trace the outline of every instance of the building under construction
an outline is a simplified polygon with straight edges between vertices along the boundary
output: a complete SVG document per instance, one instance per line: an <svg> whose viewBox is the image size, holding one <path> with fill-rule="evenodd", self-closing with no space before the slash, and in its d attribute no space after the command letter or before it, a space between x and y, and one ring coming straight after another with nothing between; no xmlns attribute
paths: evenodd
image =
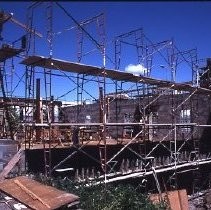
<svg viewBox="0 0 211 210"><path fill-rule="evenodd" d="M7 166L2 171L1 177L6 177L20 159L20 151L24 150L26 159L25 170L34 173L41 172L49 176L65 175L77 180L98 183L98 181L107 183L135 179L142 181L153 179L151 183L144 182L146 190L154 188L160 192L164 188L188 188L190 193L209 186L211 175L209 171L211 165L210 122L211 105L210 100L211 91L210 68L210 58L203 63L198 59L196 49L181 51L176 47L173 40L167 40L155 43L146 36L142 28L122 34L114 38L114 47L115 51L112 68L107 68L105 62L108 58L106 51L104 21L104 13L81 22L78 22L60 3L36 2L27 9L27 24L21 24L9 14L1 11L0 22L1 26L5 26L9 20L24 27L24 34L10 45L3 41L0 51L1 113L1 139L11 139L18 144L19 149ZM75 24L72 28L76 29L78 50L76 62L54 58L53 49L53 10L56 6ZM138 75L121 70L121 45L131 45L136 49L138 63L143 65L145 69L143 73ZM35 30L32 15L36 14L37 10L44 7L46 14L46 39L49 55L41 56L36 51L36 40L44 36ZM13 94L12 77L10 70L17 55L24 72L24 97L18 97ZM94 44L102 59L102 67L83 64L83 53L84 36ZM155 79L150 75L154 67L153 62L157 54L163 58L171 73L171 80ZM72 94L74 103L66 105L59 98L55 98L55 78L64 79L71 89L63 95ZM176 78L177 67L184 61L192 74L192 80L184 83L177 83ZM98 40L90 34L87 28L92 24L96 24L98 31ZM98 95L93 94L93 86Z"/></svg>

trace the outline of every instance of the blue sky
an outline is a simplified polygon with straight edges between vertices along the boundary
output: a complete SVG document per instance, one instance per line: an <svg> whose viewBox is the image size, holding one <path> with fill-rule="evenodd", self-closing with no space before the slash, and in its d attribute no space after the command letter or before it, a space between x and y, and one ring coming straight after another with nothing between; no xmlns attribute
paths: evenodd
<svg viewBox="0 0 211 210"><path fill-rule="evenodd" d="M173 38L177 48L181 51L197 48L198 58L205 59L210 56L211 36L211 29L210 25L211 15L211 2L123 2L119 1L117 2L60 2L63 7L78 21L82 21L99 14L103 12L105 15L105 27L107 44L106 49L107 54L110 58L114 59L114 37L138 28L143 28L144 34L154 43L168 40ZM53 30L55 33L62 32L60 35L56 35L53 40L53 57L71 61L77 61L77 46L75 30L65 31L63 29L74 25L70 18L59 8L55 5L53 16L54 17ZM5 2L0 3L2 10L14 13L14 18L26 24L26 10L30 3L28 2ZM127 65L132 64L137 64L137 59L135 49L128 46L122 46L121 63L120 69L124 70ZM44 5L35 10L34 17L34 25L39 32L46 35L46 15L44 17L45 7ZM20 37L25 32L20 27L12 23L8 23L4 25L3 37L12 41ZM166 65L162 59L158 57L153 65L152 76L157 78L170 79L170 71L166 68L160 68L159 65ZM83 58L81 62L92 65L102 66L102 57L99 51L95 50L87 56ZM36 38L36 54L48 56L49 52L48 44L45 38L42 39ZM191 78L191 71L186 63L177 71L177 81L189 81ZM85 28L92 36L98 38L96 31L96 26L91 24ZM96 47L86 37L84 50L91 51ZM56 93L57 97L66 91L64 86L59 83L56 89L59 93ZM24 71L24 67L18 67L17 74L21 76ZM106 68L114 68L112 63L106 60ZM22 87L17 90L17 95L19 94ZM68 85L67 90L71 88ZM66 100L70 100L67 96Z"/></svg>

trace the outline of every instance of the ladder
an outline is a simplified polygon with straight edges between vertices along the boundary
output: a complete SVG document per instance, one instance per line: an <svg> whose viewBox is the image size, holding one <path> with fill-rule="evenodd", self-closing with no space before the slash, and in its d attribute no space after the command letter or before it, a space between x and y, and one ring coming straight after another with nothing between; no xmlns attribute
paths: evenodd
<svg viewBox="0 0 211 210"><path fill-rule="evenodd" d="M170 184L170 190L176 190L177 188L177 176L176 171L170 176L169 180Z"/></svg>
<svg viewBox="0 0 211 210"><path fill-rule="evenodd" d="M77 122L79 122L79 115L81 111L81 106L83 102L83 93L84 87L83 89L84 85L84 79L85 75L84 74L80 75L82 74L77 74L77 114L76 119L77 117Z"/></svg>
<svg viewBox="0 0 211 210"><path fill-rule="evenodd" d="M5 91L6 97L11 98L12 98L12 94L13 78L13 73L14 69L13 58L12 59L12 65L9 67L7 67L12 69L8 71L9 72L3 71L3 75L5 83Z"/></svg>
<svg viewBox="0 0 211 210"><path fill-rule="evenodd" d="M200 188L201 184L201 180L202 182L201 178L201 174L197 165L194 171L193 169L192 177L193 175L193 194L197 193L201 190L201 186Z"/></svg>
<svg viewBox="0 0 211 210"><path fill-rule="evenodd" d="M105 145L100 145L99 148L99 153L100 159L101 167L104 173L106 173L106 149Z"/></svg>
<svg viewBox="0 0 211 210"><path fill-rule="evenodd" d="M115 70L118 70L120 67L120 63L121 59L120 61L121 55L121 39L117 39L116 41L115 39Z"/></svg>
<svg viewBox="0 0 211 210"><path fill-rule="evenodd" d="M191 99L191 119L192 117L191 121L193 122L197 122L198 120L199 113L198 112L199 104L198 93L195 94L197 95L194 95ZM200 141L199 132L197 132L198 127L196 127L192 128L192 133L193 132L195 133L193 134L192 134L193 142L193 146L195 151L199 154L200 152ZM196 130L196 132L194 132L193 129L197 129Z"/></svg>
<svg viewBox="0 0 211 210"><path fill-rule="evenodd" d="M115 103L115 122L117 123L119 122L119 118L121 113L122 106L121 102L122 104L122 100L121 93L123 93L123 90L122 85L123 85L122 81L118 82L117 80L115 83L116 89L115 96L116 94ZM116 138L118 141L119 132L119 128L120 127L116 126ZM119 92L120 94L120 99L118 96Z"/></svg>
<svg viewBox="0 0 211 210"><path fill-rule="evenodd" d="M78 63L80 63L83 55L82 56L83 42L83 32L80 27L76 27L77 32L76 30L77 36L77 45L78 43L77 47L78 45L77 49L78 47L77 54L77 59Z"/></svg>
<svg viewBox="0 0 211 210"><path fill-rule="evenodd" d="M5 79L4 77L5 67L4 65L2 66L1 64L0 69L0 77L1 91L3 98L4 107L5 119L4 116L2 117L4 118L3 121L3 126L4 126L3 130L5 131L6 126L7 128L6 122L8 125L8 126L10 134L11 139L15 140L14 139L14 134L11 123L11 117L9 111L9 109L6 103L7 99L6 91L5 86ZM8 137L7 130L5 133L6 137Z"/></svg>
<svg viewBox="0 0 211 210"><path fill-rule="evenodd" d="M43 142L44 156L45 170L45 175L48 176L50 175L51 171L51 140L52 142L51 135L51 129L50 127L48 131L49 133L49 137L45 139L44 137Z"/></svg>
<svg viewBox="0 0 211 210"><path fill-rule="evenodd" d="M100 38L100 47L101 53L104 53L105 41L105 18L103 13L99 16L98 16L96 20L97 24L98 33Z"/></svg>
<svg viewBox="0 0 211 210"><path fill-rule="evenodd" d="M34 111L33 113L34 105L30 101L34 99L34 85L35 83L34 78L34 74L35 70L34 67L30 66L26 66L26 82L25 99L25 105L24 109L25 115L23 118L23 120L25 123L29 122L33 122L34 120ZM31 127L27 127L26 125L25 130L25 147L27 147L27 142L30 149L31 146L31 139L33 142L33 135L34 129Z"/></svg>
<svg viewBox="0 0 211 210"><path fill-rule="evenodd" d="M50 94L51 92L51 76L49 77L50 81L47 81L47 77L45 82L46 86L46 100L47 118L47 123L49 124L49 128L45 129L43 129L43 137L42 142L43 140L44 157L45 169L45 173L47 176L50 175L51 169L51 153L52 135L52 129L51 125L52 119L52 99L51 97L49 101L48 92L47 93L48 89Z"/></svg>
<svg viewBox="0 0 211 210"><path fill-rule="evenodd" d="M49 125L49 129L48 127L47 132L46 134L44 129L44 135L46 135L47 136L43 138L44 160L45 166L45 174L46 176L50 176L51 174L51 154L52 134L52 129L51 124L53 120L52 110L53 108L53 98L51 94L52 93L51 89L52 77L52 73L50 69L44 69L45 90L46 107L47 111L47 122ZM52 26L53 18L53 4L54 3L50 2L48 3L47 4L46 10L47 26L47 37L49 44L49 55L51 59L53 55L53 30Z"/></svg>
<svg viewBox="0 0 211 210"><path fill-rule="evenodd" d="M51 169L51 150L52 138L52 134L51 130L52 130L51 126L52 118L52 106L51 87L51 70L47 69L44 70L45 82L45 96L46 100L47 118L47 123L49 124L49 128L45 129L43 129L44 134L43 139L44 158L45 168L45 175L48 176L50 175Z"/></svg>

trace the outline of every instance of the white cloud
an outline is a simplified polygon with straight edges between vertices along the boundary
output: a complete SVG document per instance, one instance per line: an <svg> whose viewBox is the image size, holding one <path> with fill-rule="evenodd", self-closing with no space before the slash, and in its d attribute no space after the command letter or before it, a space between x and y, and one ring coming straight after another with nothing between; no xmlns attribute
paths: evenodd
<svg viewBox="0 0 211 210"><path fill-rule="evenodd" d="M129 65L125 67L125 71L133 74L137 76L141 74L145 74L143 73L147 71L147 70L142 64L132 65L134 64L129 64Z"/></svg>

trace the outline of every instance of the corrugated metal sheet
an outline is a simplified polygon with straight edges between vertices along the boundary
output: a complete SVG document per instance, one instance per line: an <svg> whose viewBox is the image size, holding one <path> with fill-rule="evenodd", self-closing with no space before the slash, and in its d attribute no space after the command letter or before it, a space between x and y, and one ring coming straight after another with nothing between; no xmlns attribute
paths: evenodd
<svg viewBox="0 0 211 210"><path fill-rule="evenodd" d="M59 190L53 187L47 186L44 185L27 177L23 176L22 176L11 179L5 180L1 182L0 183L0 190L12 197L20 201L20 202L33 209L39 210L56 209L62 206L73 203L79 200L79 197L75 195Z"/></svg>

